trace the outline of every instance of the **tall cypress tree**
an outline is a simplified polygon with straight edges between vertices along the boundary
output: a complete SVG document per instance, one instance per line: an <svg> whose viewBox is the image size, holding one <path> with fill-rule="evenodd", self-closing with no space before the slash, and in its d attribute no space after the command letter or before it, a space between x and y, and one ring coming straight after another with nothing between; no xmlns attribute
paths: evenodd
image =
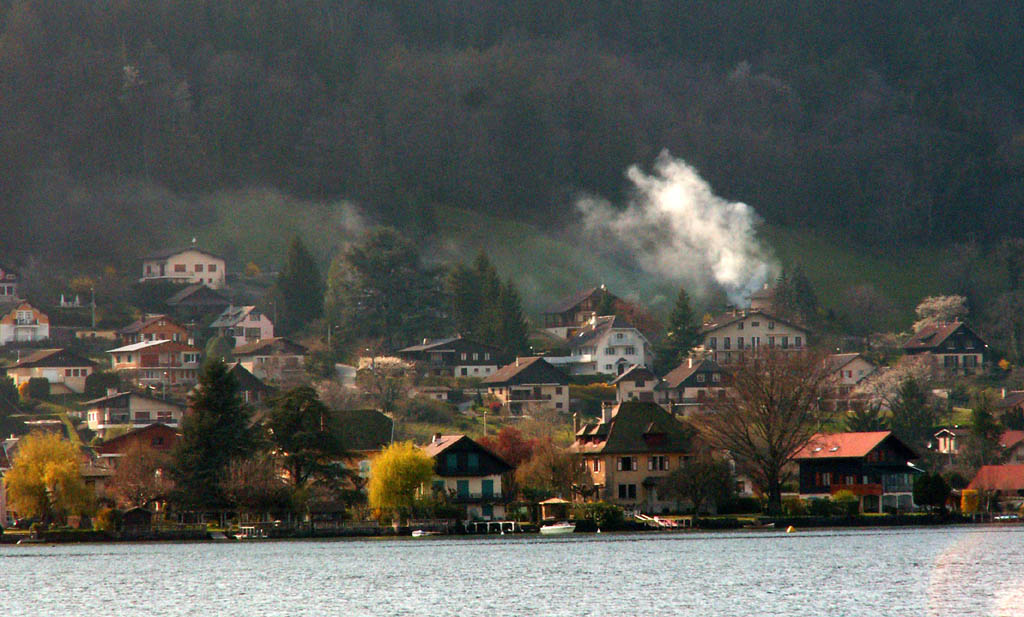
<svg viewBox="0 0 1024 617"><path fill-rule="evenodd" d="M234 460L250 455L257 446L256 434L251 425L251 411L242 401L239 395L239 383L221 359L207 360L201 370L198 387L189 398L191 411L182 421L182 436L175 449L173 472L177 486L178 500L186 505L194 507L220 507L224 502L220 484L228 465Z"/></svg>
<svg viewBox="0 0 1024 617"><path fill-rule="evenodd" d="M666 332L656 349L656 363L658 372L663 374L671 370L684 360L692 349L700 342L700 327L695 318L691 304L685 288L681 288L669 320Z"/></svg>
<svg viewBox="0 0 1024 617"><path fill-rule="evenodd" d="M501 287L499 296L500 330L501 335L497 342L499 347L506 353L510 355L518 355L525 352L528 348L528 325L525 318L518 293L510 278Z"/></svg>
<svg viewBox="0 0 1024 617"><path fill-rule="evenodd" d="M290 242L285 264L276 283L276 291L281 303L278 313L279 323L274 325L283 333L288 334L296 331L323 314L324 286L317 263L297 235Z"/></svg>

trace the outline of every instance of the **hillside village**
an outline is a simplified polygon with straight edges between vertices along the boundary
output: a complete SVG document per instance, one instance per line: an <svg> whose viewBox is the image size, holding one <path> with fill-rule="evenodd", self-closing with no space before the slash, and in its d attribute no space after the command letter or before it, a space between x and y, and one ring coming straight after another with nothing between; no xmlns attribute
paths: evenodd
<svg viewBox="0 0 1024 617"><path fill-rule="evenodd" d="M602 284L581 289L551 304L534 322L525 317L513 282L501 279L484 254L441 273L421 264L412 243L381 229L337 259L325 281L298 238L276 278L251 265L237 273L228 259L193 244L144 256L132 288L108 295L132 299L117 307L96 296L97 281L79 279L60 297L32 297L18 270L0 264L0 333L6 381L0 391L0 470L8 490L0 490L0 528L34 524L109 527L126 514L168 527L211 522L251 530L263 525L352 530L389 522L433 529L502 531L505 520L535 524L568 517L607 527L612 520L673 527L700 515L900 515L939 508L971 514L1017 512L1024 496L1024 396L1017 371L992 348L1006 349L1007 341L986 340L969 321L964 297L923 297L913 329L899 336L856 336L824 331L807 281L790 273L748 295L747 303L698 316L683 289L665 326L634 299L618 297ZM72 446L85 498L66 502L53 485L36 512L12 489L23 444L42 435ZM431 462L408 500L373 492L374 475L408 441ZM767 464L758 449L783 452Z"/></svg>

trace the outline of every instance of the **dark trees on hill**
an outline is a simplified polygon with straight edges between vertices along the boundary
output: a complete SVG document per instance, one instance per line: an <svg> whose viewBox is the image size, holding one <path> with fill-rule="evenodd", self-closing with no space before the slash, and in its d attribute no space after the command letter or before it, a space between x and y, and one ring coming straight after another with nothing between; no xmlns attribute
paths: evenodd
<svg viewBox="0 0 1024 617"><path fill-rule="evenodd" d="M315 481L327 487L338 489L340 481L346 476L344 469L336 464L345 454L341 438L341 430L336 415L321 402L315 390L307 386L301 386L285 392L274 399L267 424L270 440L281 457L283 466L295 488L302 488Z"/></svg>
<svg viewBox="0 0 1024 617"><path fill-rule="evenodd" d="M471 266L457 264L450 269L446 284L452 319L457 330L464 337L496 347L512 356L525 353L528 348L527 338L528 327L518 292L510 279L502 282L496 270L482 250Z"/></svg>
<svg viewBox="0 0 1024 617"><path fill-rule="evenodd" d="M925 390L917 380L911 378L906 380L900 385L895 398L890 405L891 417L890 424L893 431L907 444L919 449L925 446L934 433L934 429L938 419L938 411L931 403Z"/></svg>
<svg viewBox="0 0 1024 617"><path fill-rule="evenodd" d="M656 369L659 374L663 374L673 369L683 361L689 353L700 341L700 324L693 311L690 299L685 289L681 288L672 312L670 316L665 334L659 342L656 348Z"/></svg>
<svg viewBox="0 0 1024 617"><path fill-rule="evenodd" d="M289 245L285 263L276 283L274 291L280 303L278 315L279 322L274 325L283 334L291 334L323 315L324 286L318 265L297 235Z"/></svg>

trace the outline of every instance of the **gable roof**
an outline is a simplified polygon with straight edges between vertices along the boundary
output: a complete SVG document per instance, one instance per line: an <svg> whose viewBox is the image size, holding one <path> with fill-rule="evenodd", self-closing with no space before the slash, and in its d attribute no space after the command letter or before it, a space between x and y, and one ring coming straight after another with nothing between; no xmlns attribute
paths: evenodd
<svg viewBox="0 0 1024 617"><path fill-rule="evenodd" d="M569 447L570 451L580 453L624 454L654 452L689 452L693 449L696 432L692 427L677 419L656 403L640 401L627 401L617 405L613 411L610 421L584 425L577 433L577 440ZM597 437L597 441L591 442L587 437Z"/></svg>
<svg viewBox="0 0 1024 617"><path fill-rule="evenodd" d="M1000 408L1012 408L1024 402L1024 391L1011 391L1006 393L1004 397L995 401L995 407Z"/></svg>
<svg viewBox="0 0 1024 617"><path fill-rule="evenodd" d="M83 366L96 367L96 363L82 356L63 348L54 349L40 349L22 358L14 364L5 368L9 369L39 367L79 367Z"/></svg>
<svg viewBox="0 0 1024 617"><path fill-rule="evenodd" d="M267 355L280 354L303 355L307 354L307 348L284 337L270 337L272 338L263 339L236 347L231 353L236 357L254 355Z"/></svg>
<svg viewBox="0 0 1024 617"><path fill-rule="evenodd" d="M794 460L808 460L854 458L862 458L875 449L885 441L890 439L895 441L898 446L904 449L911 459L918 458L912 449L901 441L890 431L875 431L871 432L851 432L828 434L817 434L794 456Z"/></svg>
<svg viewBox="0 0 1024 617"><path fill-rule="evenodd" d="M165 433L169 432L174 434L176 438L180 437L181 433L163 423L155 422L154 423L135 429L111 438L102 442L95 447L97 451L108 454L116 451L124 442L150 432L161 432Z"/></svg>
<svg viewBox="0 0 1024 617"><path fill-rule="evenodd" d="M740 310L726 312L712 317L710 321L703 323L701 327L701 332L706 334L725 327L748 318L761 318L784 324L801 331L806 334L809 330L805 327L788 320L777 317L761 309L752 309L744 311Z"/></svg>
<svg viewBox="0 0 1024 617"><path fill-rule="evenodd" d="M1007 464L1005 465L987 465L980 468L969 484L967 488L973 490L997 490L1005 492L1014 492L1024 489L1024 464Z"/></svg>
<svg viewBox="0 0 1024 617"><path fill-rule="evenodd" d="M915 351L933 349L939 346L958 330L964 329L981 340L977 334L963 322L959 321L951 322L936 322L924 326L912 336L903 346L904 350Z"/></svg>
<svg viewBox="0 0 1024 617"><path fill-rule="evenodd" d="M488 448L464 434L451 434L435 436L433 440L422 448L425 453L432 458L436 459L441 454L458 444L462 444L469 445L471 449L475 449L483 452L493 458L499 468L498 472L501 473L513 470L512 466L500 456Z"/></svg>
<svg viewBox="0 0 1024 617"><path fill-rule="evenodd" d="M854 353L840 353L828 355L825 359L826 364L830 372L838 371L858 358L862 356L860 353L852 352Z"/></svg>
<svg viewBox="0 0 1024 617"><path fill-rule="evenodd" d="M430 339L421 344L411 346L398 350L397 353L426 351L440 347L443 347L454 341L459 340L460 337L447 337L449 338L434 339Z"/></svg>
<svg viewBox="0 0 1024 617"><path fill-rule="evenodd" d="M165 314L158 314L156 315L151 315L135 321L127 326L117 331L120 335L136 333L151 325L156 324L161 321L165 321L185 332L185 328Z"/></svg>
<svg viewBox="0 0 1024 617"><path fill-rule="evenodd" d="M616 385L621 381L625 381L638 379L649 380L657 380L658 378L653 372L643 365L633 364L625 371L613 380L609 385Z"/></svg>
<svg viewBox="0 0 1024 617"><path fill-rule="evenodd" d="M168 298L165 303L171 306L176 306L182 304L188 304L212 306L226 306L230 305L230 301L223 294L203 283L196 283L185 287Z"/></svg>
<svg viewBox="0 0 1024 617"><path fill-rule="evenodd" d="M533 357L517 358L515 362L505 365L483 380L484 384L493 385L544 384L568 384L568 378L563 372L546 361L543 357Z"/></svg>
<svg viewBox="0 0 1024 617"><path fill-rule="evenodd" d="M155 340L153 341L145 341L131 344L117 348L108 350L106 353L128 352L140 351L146 349L167 346L167 351L182 351L199 352L200 350L192 346L183 343L167 340Z"/></svg>
<svg viewBox="0 0 1024 617"><path fill-rule="evenodd" d="M239 362L237 361L227 364L228 372L234 375L238 382L240 391L251 391L273 393L277 391L276 388L265 383L254 375Z"/></svg>
<svg viewBox="0 0 1024 617"><path fill-rule="evenodd" d="M142 392L130 391L128 392L119 392L91 400L82 402L81 405L88 406L101 406L102 404L109 403L124 398L135 396L145 399L162 403L182 409L184 409L184 406L171 400L163 399Z"/></svg>
<svg viewBox="0 0 1024 617"><path fill-rule="evenodd" d="M586 324L575 334L569 339L568 343L570 347L578 347L599 339L613 329L636 329L632 325L623 318L616 315L594 317L593 321Z"/></svg>
<svg viewBox="0 0 1024 617"><path fill-rule="evenodd" d="M558 314L565 313L573 309L600 290L614 298L616 298L604 285L596 287L592 287L582 290L562 299L556 303L552 305L544 312L548 314Z"/></svg>
<svg viewBox="0 0 1024 617"><path fill-rule="evenodd" d="M1003 448L1013 448L1024 440L1024 430L1008 430L1003 432L999 439L999 445Z"/></svg>
<svg viewBox="0 0 1024 617"><path fill-rule="evenodd" d="M661 389L676 389L697 372L724 372L721 366L711 359L707 358L696 362L685 361L665 375L662 380ZM719 382L719 385L724 385L724 382Z"/></svg>
<svg viewBox="0 0 1024 617"><path fill-rule="evenodd" d="M38 325L49 325L49 320L47 315L38 309L34 307L27 301L23 301L19 303L7 313L0 316L0 323L7 324L13 324L16 320L18 311L31 311L37 315Z"/></svg>
<svg viewBox="0 0 1024 617"><path fill-rule="evenodd" d="M143 257L144 260L153 260L166 259L184 252L193 251L201 253L217 259L225 259L219 255L207 250L198 247L194 245L189 246L163 249L152 252Z"/></svg>
<svg viewBox="0 0 1024 617"><path fill-rule="evenodd" d="M253 305L247 306L237 306L229 305L210 325L211 328L226 327L231 327L244 320L252 312L257 308Z"/></svg>
<svg viewBox="0 0 1024 617"><path fill-rule="evenodd" d="M391 443L393 432L393 420L379 411L371 409L352 409L335 411L342 432L341 439L345 451L373 451L382 449Z"/></svg>

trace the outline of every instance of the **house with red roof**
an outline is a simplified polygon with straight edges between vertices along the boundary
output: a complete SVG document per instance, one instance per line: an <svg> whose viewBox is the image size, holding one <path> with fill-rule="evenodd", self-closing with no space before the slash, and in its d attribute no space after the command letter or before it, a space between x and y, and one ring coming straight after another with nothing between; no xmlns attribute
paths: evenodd
<svg viewBox="0 0 1024 617"><path fill-rule="evenodd" d="M1002 465L987 465L980 468L968 486L967 489L988 493L997 502L1003 504L1003 509L1010 510L1018 510L1024 503L1024 464L1004 464Z"/></svg>
<svg viewBox="0 0 1024 617"><path fill-rule="evenodd" d="M985 355L988 346L982 338L964 322L955 321L951 322L938 322L926 325L916 332L902 347L907 355L925 355L933 359L935 366L949 374L973 374L984 369Z"/></svg>
<svg viewBox="0 0 1024 617"><path fill-rule="evenodd" d="M0 317L0 346L12 343L34 342L46 340L50 337L50 321L48 316L27 302L21 302L12 309Z"/></svg>
<svg viewBox="0 0 1024 617"><path fill-rule="evenodd" d="M828 497L840 491L849 491L860 498L860 511L865 512L908 511L913 509L913 483L916 475L923 472L910 464L919 457L912 448L903 443L890 431L870 432L851 432L831 434L817 434L795 455L794 460L799 465L799 490L801 498L809 499Z"/></svg>
<svg viewBox="0 0 1024 617"><path fill-rule="evenodd" d="M106 351L111 357L112 369L122 374L131 381L140 385L161 388L180 386L190 386L196 383L200 362L201 350L180 342L165 340L157 340L131 344Z"/></svg>

